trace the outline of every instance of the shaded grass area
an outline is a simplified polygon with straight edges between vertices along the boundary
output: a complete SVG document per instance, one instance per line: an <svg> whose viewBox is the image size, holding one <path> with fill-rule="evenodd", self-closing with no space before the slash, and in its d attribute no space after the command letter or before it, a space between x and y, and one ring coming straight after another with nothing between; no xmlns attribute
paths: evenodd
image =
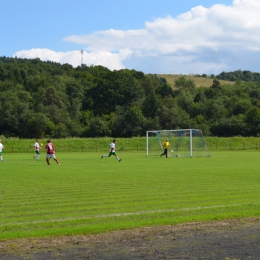
<svg viewBox="0 0 260 260"><path fill-rule="evenodd" d="M175 158L145 157L144 153L137 153L122 152L118 154L123 160L119 164L114 157L101 159L99 153L60 153L56 154L63 166L57 166L53 160L51 166L47 166L43 154L39 162L27 154L4 154L5 162L0 164L1 187L0 192L0 239L8 239L22 237L30 237L98 233L121 229L137 227L223 219L228 218L254 216L260 216L260 199L259 152L255 151L231 151L227 152L212 152L210 158Z"/></svg>

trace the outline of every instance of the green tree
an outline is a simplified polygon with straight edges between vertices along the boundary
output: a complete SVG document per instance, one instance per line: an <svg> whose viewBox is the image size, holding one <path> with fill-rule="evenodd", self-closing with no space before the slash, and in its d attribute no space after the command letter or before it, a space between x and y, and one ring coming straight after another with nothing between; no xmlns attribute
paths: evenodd
<svg viewBox="0 0 260 260"><path fill-rule="evenodd" d="M179 89L187 90L191 90L195 89L196 86L193 80L191 79L187 79L183 76L179 78L180 79L175 80L174 86Z"/></svg>
<svg viewBox="0 0 260 260"><path fill-rule="evenodd" d="M142 113L141 108L138 106L131 107L130 109L126 109L126 107L122 107L118 106L116 110L116 111L113 123L113 132L112 132L114 136L125 136L130 137L140 135L142 132L144 117Z"/></svg>
<svg viewBox="0 0 260 260"><path fill-rule="evenodd" d="M211 86L213 89L217 91L221 91L222 89L220 81L215 78L214 77L213 82Z"/></svg>
<svg viewBox="0 0 260 260"><path fill-rule="evenodd" d="M179 94L176 98L178 106L179 106L183 109L189 113L191 112L193 104L194 104L194 99L192 93L189 91L181 90L179 93Z"/></svg>
<svg viewBox="0 0 260 260"><path fill-rule="evenodd" d="M142 105L142 111L144 116L148 118L150 118L148 117L154 118L157 111L160 105L160 103L153 89L151 89L149 93L146 96L144 101Z"/></svg>
<svg viewBox="0 0 260 260"><path fill-rule="evenodd" d="M0 105L1 103L0 110L1 117L0 124L0 130L4 135L9 136L20 136L20 135L24 122L26 122L27 118L30 113L30 109L29 105L30 105L31 98L30 94L22 90L13 91L11 88L10 90L0 93Z"/></svg>
<svg viewBox="0 0 260 260"><path fill-rule="evenodd" d="M250 135L255 136L256 136L260 134L260 109L258 107L252 106L247 112L245 115L245 122L249 125L250 131L249 130Z"/></svg>
<svg viewBox="0 0 260 260"><path fill-rule="evenodd" d="M243 114L248 111L248 110L252 105L250 101L250 100L245 99L241 99L239 100L234 104L233 109L233 113L234 115Z"/></svg>
<svg viewBox="0 0 260 260"><path fill-rule="evenodd" d="M31 137L38 138L42 138L46 136L47 136L47 131L49 127L50 121L43 113L31 113L27 120L23 126L21 130L21 134L20 136L24 138L33 138Z"/></svg>
<svg viewBox="0 0 260 260"><path fill-rule="evenodd" d="M87 132L87 136L96 137L110 136L111 132L106 123L101 119L97 117L94 117L90 123L89 128Z"/></svg>
<svg viewBox="0 0 260 260"><path fill-rule="evenodd" d="M129 136L136 136L140 135L142 130L144 119L144 117L141 110L139 106L135 106L131 108L130 109L127 113L126 112L124 126L126 130L126 135Z"/></svg>
<svg viewBox="0 0 260 260"><path fill-rule="evenodd" d="M207 120L215 121L221 118L225 118L227 116L228 112L223 103L223 100L221 99L218 99L214 100L208 100L205 105L205 108L204 115Z"/></svg>
<svg viewBox="0 0 260 260"><path fill-rule="evenodd" d="M210 129L213 135L218 136L229 137L241 135L239 136L245 136L248 134L249 130L248 126L244 121L244 119L242 115L237 115L239 116L233 116L230 118L223 118L221 119L212 126L211 129Z"/></svg>

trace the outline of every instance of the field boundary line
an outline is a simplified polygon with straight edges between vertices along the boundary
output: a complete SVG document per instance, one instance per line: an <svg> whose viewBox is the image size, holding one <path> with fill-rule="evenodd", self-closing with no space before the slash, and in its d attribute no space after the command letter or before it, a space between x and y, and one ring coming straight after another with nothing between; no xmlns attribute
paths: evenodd
<svg viewBox="0 0 260 260"><path fill-rule="evenodd" d="M208 206L202 207L202 206L187 208L172 209L156 210L139 211L135 212L116 213L104 214L94 215L83 217L75 217L61 218L46 220L28 221L22 222L22 221L10 223L0 224L0 226L13 225L20 225L33 224L44 223L61 222L74 220L95 219L103 218L116 217L132 216L137 215L145 215L159 213L166 213L182 211L197 210L212 209L216 208L233 207L248 205L259 205L260 203L256 202L252 203L231 204Z"/></svg>

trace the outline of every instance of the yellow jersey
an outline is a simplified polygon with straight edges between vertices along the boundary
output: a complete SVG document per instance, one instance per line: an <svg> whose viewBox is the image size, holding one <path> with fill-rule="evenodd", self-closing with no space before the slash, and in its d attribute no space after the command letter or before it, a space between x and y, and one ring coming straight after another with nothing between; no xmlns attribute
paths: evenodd
<svg viewBox="0 0 260 260"><path fill-rule="evenodd" d="M170 143L168 141L164 141L162 144L163 148L166 149L170 146Z"/></svg>

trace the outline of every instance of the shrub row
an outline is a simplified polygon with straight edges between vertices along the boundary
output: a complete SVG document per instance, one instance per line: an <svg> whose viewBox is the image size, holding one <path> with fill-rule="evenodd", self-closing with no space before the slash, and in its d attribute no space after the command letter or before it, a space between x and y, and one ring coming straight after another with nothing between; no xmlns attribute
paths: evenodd
<svg viewBox="0 0 260 260"><path fill-rule="evenodd" d="M52 140L57 152L103 152L109 150L109 145L112 141L113 138L108 137L104 138L79 138L57 139ZM255 137L235 137L229 138L207 137L205 139L208 147L210 151L223 150L260 150L260 142L259 138ZM4 153L29 153L34 151L34 146L35 140L33 139L5 138L4 136L0 137L5 148ZM117 151L146 151L146 137L136 137L134 138L117 138ZM42 151L46 152L44 147L47 140L39 140L39 143L43 143Z"/></svg>

